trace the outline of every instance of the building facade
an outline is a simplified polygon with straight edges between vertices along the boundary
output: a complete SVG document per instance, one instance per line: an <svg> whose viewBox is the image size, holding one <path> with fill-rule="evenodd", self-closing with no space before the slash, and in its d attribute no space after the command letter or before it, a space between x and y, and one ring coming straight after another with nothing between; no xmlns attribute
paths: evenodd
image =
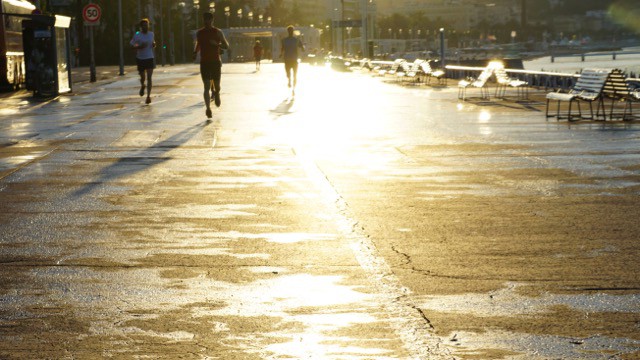
<svg viewBox="0 0 640 360"><path fill-rule="evenodd" d="M422 12L430 21L446 24L451 28L458 31L464 31L472 28L483 22L491 24L503 24L511 21L520 22L522 13L520 0L493 0L489 1L485 0L400 0L393 11L405 15Z"/></svg>

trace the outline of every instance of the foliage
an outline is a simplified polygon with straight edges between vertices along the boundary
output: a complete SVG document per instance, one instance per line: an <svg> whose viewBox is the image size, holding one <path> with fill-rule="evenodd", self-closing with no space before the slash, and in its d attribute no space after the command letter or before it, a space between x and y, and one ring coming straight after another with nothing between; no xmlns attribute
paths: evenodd
<svg viewBox="0 0 640 360"><path fill-rule="evenodd" d="M636 34L640 35L640 24L637 19L640 19L640 5L636 1L638 0L622 0L616 1L610 5L609 9L612 19L621 25L631 30Z"/></svg>

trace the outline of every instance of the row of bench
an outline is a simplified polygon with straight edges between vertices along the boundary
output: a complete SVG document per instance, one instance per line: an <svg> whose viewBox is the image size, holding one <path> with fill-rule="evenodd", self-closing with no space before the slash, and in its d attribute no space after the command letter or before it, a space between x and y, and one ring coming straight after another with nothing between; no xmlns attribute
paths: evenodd
<svg viewBox="0 0 640 360"><path fill-rule="evenodd" d="M545 114L547 118L567 119L571 121L582 119L604 120L611 119L633 120L640 116L633 114L633 105L640 101L640 88L634 88L620 69L584 69L577 77L575 85L567 91L559 91L551 92L546 95L546 105ZM467 100L467 89L479 89L481 99L490 99L489 81L494 77L496 86L494 96L498 98L505 98L507 89L514 89L518 99L528 99L529 82L520 79L510 77L501 61L492 61L476 77L463 79L458 82L458 99ZM360 63L359 67L379 76L392 77L397 80L406 80L428 84L431 78L436 78L440 84L446 84L446 71L432 68L429 61L418 59L412 62L400 58L392 62L375 63L365 59ZM590 106L588 114L582 112L581 103L586 103ZM554 102L556 106L555 111L551 111L550 106ZM568 103L568 107L561 107L562 103ZM606 101L610 101L607 112ZM595 113L593 104L597 105Z"/></svg>
<svg viewBox="0 0 640 360"><path fill-rule="evenodd" d="M492 61L482 71L478 77L460 80L458 84L458 98L462 100L466 100L466 92L468 88L475 88L480 90L480 98L489 100L490 96L489 90L487 85L492 76L495 77L495 97L500 98L505 98L507 88L512 88L516 90L517 99L526 99L528 96L528 82L508 76L507 72L501 61Z"/></svg>
<svg viewBox="0 0 640 360"><path fill-rule="evenodd" d="M566 92L560 91L551 92L546 95L546 103L545 114L547 118L554 117L558 119L568 119L569 121L582 119L603 120L619 118L623 120L633 120L639 117L633 114L633 107L634 103L640 102L640 88L634 88L620 69L584 69L579 76L574 86ZM517 90L517 97L520 99L528 97L529 84L525 81L509 77L501 62L491 62L480 74L477 78L461 80L458 85L458 99L466 100L466 88L478 88L481 92L481 98L490 99L487 84L491 76L495 76L496 88L496 97L504 98L506 88L513 88ZM589 114L587 115L582 112L581 103L589 103ZM554 101L556 105L555 113L550 113L550 105ZM562 102L568 102L568 108L562 112ZM607 111L605 102L611 100ZM575 103L577 109L577 113L572 110ZM595 102L596 108L595 114L593 106ZM618 109L622 103L622 112Z"/></svg>
<svg viewBox="0 0 640 360"><path fill-rule="evenodd" d="M567 92L554 92L546 94L546 107L545 114L547 118L554 117L558 119L577 120L582 119L603 120L619 118L623 120L633 120L639 117L633 114L633 104L640 101L640 89L633 87L621 70L617 69L583 69L575 85ZM589 115L584 115L580 106L581 103L589 103ZM549 113L551 101L556 103L556 113ZM561 102L568 102L568 110L561 112ZM609 111L607 113L605 102L610 99ZM622 111L616 109L620 108L616 103L622 103ZM577 113L573 112L573 103L577 108ZM593 104L596 103L596 112L594 113Z"/></svg>
<svg viewBox="0 0 640 360"><path fill-rule="evenodd" d="M439 84L446 84L445 71L432 68L429 60L421 59L416 59L411 62L404 59L397 59L392 62L376 62L364 59L357 66L358 68L365 69L379 76L391 77L396 80L401 81L410 81L418 83L424 83L429 84L431 79L435 78Z"/></svg>
<svg viewBox="0 0 640 360"><path fill-rule="evenodd" d="M435 78L441 86L447 84L446 72L441 69L436 69L432 68L429 60L417 59L412 62L407 61L403 59L398 59L392 62L375 62L364 59L354 66L354 69L365 69L379 76L391 77L395 80L429 84L431 79ZM481 98L486 99L490 98L488 86L488 82L492 76L495 76L496 84L495 97L504 97L507 89L512 88L516 89L518 98L526 98L528 93L527 88L528 82L509 77L501 62L497 61L491 63L482 71L478 77L461 80L458 84L460 99L466 99L466 92L467 88L476 88L480 90Z"/></svg>

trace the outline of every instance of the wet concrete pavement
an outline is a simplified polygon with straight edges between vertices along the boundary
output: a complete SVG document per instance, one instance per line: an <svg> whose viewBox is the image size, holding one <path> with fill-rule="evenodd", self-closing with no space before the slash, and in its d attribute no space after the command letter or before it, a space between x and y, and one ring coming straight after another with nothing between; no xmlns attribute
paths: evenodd
<svg viewBox="0 0 640 360"><path fill-rule="evenodd" d="M138 95L136 74L76 85L74 92L52 101L35 102L23 94L0 99L0 210L1 216L0 358L268 358L359 359L414 358L631 359L640 357L639 207L640 161L637 148L640 124L545 122L540 101L457 101L455 87L406 87L362 74L339 73L302 65L296 98L290 96L280 64L265 64L257 74L252 64L229 64L224 66L222 104L210 122L205 117L196 65L158 68L154 76L153 104L146 106Z"/></svg>

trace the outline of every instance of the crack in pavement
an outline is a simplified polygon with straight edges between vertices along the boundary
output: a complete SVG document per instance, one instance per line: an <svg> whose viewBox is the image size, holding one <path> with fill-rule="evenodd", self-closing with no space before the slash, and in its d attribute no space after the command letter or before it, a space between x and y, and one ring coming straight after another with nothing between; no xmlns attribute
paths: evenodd
<svg viewBox="0 0 640 360"><path fill-rule="evenodd" d="M313 159L307 155L298 147L294 147L294 153L311 180L328 199L332 199L338 215L338 228L345 238L351 241L351 247L358 262L364 271L368 274L373 286L385 301L381 304L392 319L391 323L406 348L417 359L454 359L449 350L433 332L433 328L429 320L421 309L413 302L410 290L401 284L400 280L396 277L387 262L378 252L374 244L365 230L352 215L347 202L337 191L327 176Z"/></svg>

